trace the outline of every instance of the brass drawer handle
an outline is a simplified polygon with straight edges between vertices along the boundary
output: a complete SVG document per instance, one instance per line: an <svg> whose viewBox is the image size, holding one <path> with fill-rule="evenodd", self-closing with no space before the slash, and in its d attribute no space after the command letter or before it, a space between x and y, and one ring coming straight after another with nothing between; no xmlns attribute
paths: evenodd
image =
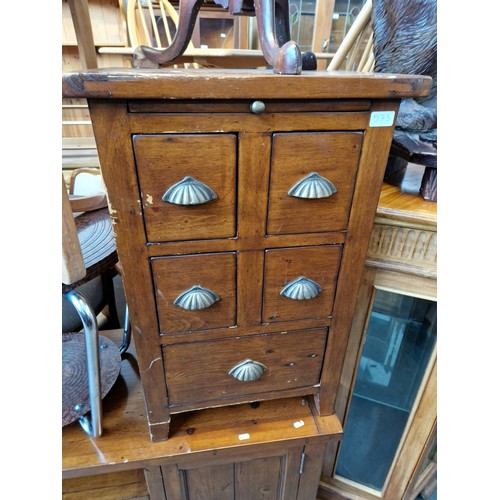
<svg viewBox="0 0 500 500"><path fill-rule="evenodd" d="M316 172L312 172L300 180L289 189L288 196L306 199L316 199L329 197L337 192L335 185L331 181L326 178L321 176Z"/></svg>
<svg viewBox="0 0 500 500"><path fill-rule="evenodd" d="M240 381L253 381L258 380L267 369L267 367L262 363L248 359L234 366L228 373L236 379Z"/></svg>
<svg viewBox="0 0 500 500"><path fill-rule="evenodd" d="M217 194L208 186L200 181L190 176L186 176L180 181L169 187L162 197L162 201L178 205L182 205L186 206L191 205L197 205L209 202L217 198Z"/></svg>
<svg viewBox="0 0 500 500"><path fill-rule="evenodd" d="M220 297L214 292L209 289L196 285L183 292L174 300L174 304L186 310L199 310L209 308L216 302L220 300Z"/></svg>
<svg viewBox="0 0 500 500"><path fill-rule="evenodd" d="M321 287L314 281L302 276L301 276L296 279L285 285L283 289L281 290L280 295L289 298L293 300L308 300L313 298L317 296L321 291Z"/></svg>

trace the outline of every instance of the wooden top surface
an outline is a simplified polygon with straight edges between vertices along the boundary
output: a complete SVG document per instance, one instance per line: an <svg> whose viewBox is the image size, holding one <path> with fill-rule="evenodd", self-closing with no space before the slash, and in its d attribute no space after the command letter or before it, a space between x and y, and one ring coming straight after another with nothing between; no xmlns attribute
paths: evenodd
<svg viewBox="0 0 500 500"><path fill-rule="evenodd" d="M424 200L421 196L413 194L401 192L400 188L386 183L383 183L376 214L375 223L399 223L425 226L431 230L437 226L437 203Z"/></svg>
<svg viewBox="0 0 500 500"><path fill-rule="evenodd" d="M311 401L300 397L262 402L255 409L249 404L244 404L172 415L169 440L151 443L145 413L145 408L133 343L121 363L121 372L115 384L103 401L103 436L93 439L86 435L80 425L76 422L62 429L62 460L63 478L84 476L113 471L142 468L147 464L151 465L176 461L180 458L190 459L201 452L215 450L222 451L255 444L289 442L306 438L341 439L342 428L336 415L320 417ZM122 330L100 331L101 336L114 340L118 346L121 342Z"/></svg>
<svg viewBox="0 0 500 500"><path fill-rule="evenodd" d="M271 69L240 70L203 68L199 69L146 69L115 68L111 69L96 69L65 73L62 80L62 97L71 98L144 98L249 99L295 98L303 99L389 98L419 97L428 95L432 81L431 77L418 75L401 75L377 73L363 73L340 71L319 71L303 72L299 75L280 75L273 73Z"/></svg>

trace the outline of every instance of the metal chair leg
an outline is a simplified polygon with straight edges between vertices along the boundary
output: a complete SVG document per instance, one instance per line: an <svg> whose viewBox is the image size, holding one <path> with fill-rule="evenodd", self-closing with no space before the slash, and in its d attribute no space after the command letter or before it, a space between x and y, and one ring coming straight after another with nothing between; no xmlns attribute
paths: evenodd
<svg viewBox="0 0 500 500"><path fill-rule="evenodd" d="M90 420L86 414L78 419L84 431L93 438L102 436L102 411L101 388L101 379L99 350L98 327L96 316L85 297L76 290L70 290L63 295L75 308L83 323L87 358L89 396L90 408Z"/></svg>

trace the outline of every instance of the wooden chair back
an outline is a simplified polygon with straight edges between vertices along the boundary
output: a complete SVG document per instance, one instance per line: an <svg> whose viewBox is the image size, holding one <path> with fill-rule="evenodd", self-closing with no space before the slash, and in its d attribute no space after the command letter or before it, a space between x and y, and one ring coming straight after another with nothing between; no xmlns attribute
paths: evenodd
<svg viewBox="0 0 500 500"><path fill-rule="evenodd" d="M127 3L126 19L127 23L127 29L131 47L134 48L141 45L157 48L164 48L170 45L175 34L178 24L178 15L176 10L168 0L129 0ZM194 48L191 42L190 48Z"/></svg>
<svg viewBox="0 0 500 500"><path fill-rule="evenodd" d="M83 212L100 209L107 206L107 198L101 172L99 168L77 168L72 171L69 183L69 195L71 207L74 212Z"/></svg>
<svg viewBox="0 0 500 500"><path fill-rule="evenodd" d="M162 49L170 45L175 35L179 21L178 13L168 0L128 0L127 4L126 19L127 29L130 45L133 49L142 45L155 48ZM185 63L183 67L199 67L199 64ZM189 49L195 48L191 41L187 44ZM177 64L172 67L178 67Z"/></svg>
<svg viewBox="0 0 500 500"><path fill-rule="evenodd" d="M342 69L350 71L369 72L373 71L375 61L373 50L373 30L371 20L371 16L373 8L372 0L366 0L366 1L351 27L342 41L332 60L326 69L329 71Z"/></svg>
<svg viewBox="0 0 500 500"><path fill-rule="evenodd" d="M101 172L99 168L80 167L72 170L69 182L69 195L87 195L105 191L102 178Z"/></svg>
<svg viewBox="0 0 500 500"><path fill-rule="evenodd" d="M62 183L62 283L68 285L76 282L86 276L86 270L81 249L72 209L66 188L65 182L63 176Z"/></svg>

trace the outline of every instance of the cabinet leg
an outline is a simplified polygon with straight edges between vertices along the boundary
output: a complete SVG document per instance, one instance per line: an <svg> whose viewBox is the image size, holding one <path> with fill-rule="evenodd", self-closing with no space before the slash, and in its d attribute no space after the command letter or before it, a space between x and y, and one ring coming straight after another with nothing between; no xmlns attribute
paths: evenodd
<svg viewBox="0 0 500 500"><path fill-rule="evenodd" d="M322 394L321 393L314 395L314 404L315 408L319 415L324 416L332 415L334 412L334 400L332 395L326 394Z"/></svg>
<svg viewBox="0 0 500 500"><path fill-rule="evenodd" d="M150 434L150 438L152 442L158 442L167 440L169 435L170 419L168 422L164 422L156 424L150 424L149 427Z"/></svg>

